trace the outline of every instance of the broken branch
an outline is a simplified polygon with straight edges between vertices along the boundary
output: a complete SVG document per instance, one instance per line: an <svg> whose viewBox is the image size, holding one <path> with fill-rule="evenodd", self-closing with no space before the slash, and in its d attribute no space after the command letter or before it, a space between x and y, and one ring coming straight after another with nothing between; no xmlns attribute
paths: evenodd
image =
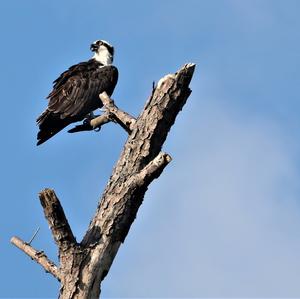
<svg viewBox="0 0 300 299"><path fill-rule="evenodd" d="M91 119L88 118L83 121L83 124L76 126L68 131L70 133L74 133L84 131L89 131L102 128L101 127L105 124L111 121L117 123L129 134L130 134L136 121L136 119L126 112L120 109L115 105L114 101L110 98L106 92L104 92L99 95L100 100L102 101L103 105L106 110L104 114L98 116Z"/></svg>
<svg viewBox="0 0 300 299"><path fill-rule="evenodd" d="M61 280L60 273L59 269L58 268L46 255L43 251L39 251L34 248L30 245L19 238L15 236L11 238L11 243L17 247L30 257L44 268L46 272L50 273L56 278L60 281Z"/></svg>
<svg viewBox="0 0 300 299"><path fill-rule="evenodd" d="M136 121L136 119L126 112L120 109L115 105L114 101L110 98L106 92L102 92L99 96L104 106L113 116L115 121L119 124L130 134L133 129L133 127Z"/></svg>
<svg viewBox="0 0 300 299"><path fill-rule="evenodd" d="M45 216L47 220L52 233L54 239L59 248L59 252L68 250L72 246L76 244L76 240L72 232L61 205L60 202L55 193L54 190L48 189L44 189L46 190L41 191L39 195L40 201L44 211Z"/></svg>
<svg viewBox="0 0 300 299"><path fill-rule="evenodd" d="M94 118L90 121L90 125L92 126L94 130L98 128L100 129L102 125L109 122L113 120L113 119L110 113L109 112L105 112L105 113L99 116Z"/></svg>
<svg viewBox="0 0 300 299"><path fill-rule="evenodd" d="M151 161L137 174L133 177L134 184L139 185L143 185L145 182L145 180L151 181L156 178L161 174L163 170L172 159L170 155L166 153L161 152Z"/></svg>

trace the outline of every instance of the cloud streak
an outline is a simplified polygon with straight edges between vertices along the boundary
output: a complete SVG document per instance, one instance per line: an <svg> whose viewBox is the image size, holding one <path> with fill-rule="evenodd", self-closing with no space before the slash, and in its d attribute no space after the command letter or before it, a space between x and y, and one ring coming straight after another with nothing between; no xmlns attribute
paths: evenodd
<svg viewBox="0 0 300 299"><path fill-rule="evenodd" d="M293 147L287 145L286 138L279 127L271 121L248 116L244 118L236 108L224 107L220 102L208 98L200 104L196 103L197 95L193 95L193 102L176 125L176 136L183 136L178 147L179 139L171 137L167 148L175 157L173 163L158 182L151 189L139 214L138 219L123 247L104 286L105 296L153 297L300 297L299 279L300 273L299 251L300 243L298 228L300 224L300 208L297 202L297 183L299 176L294 163Z"/></svg>

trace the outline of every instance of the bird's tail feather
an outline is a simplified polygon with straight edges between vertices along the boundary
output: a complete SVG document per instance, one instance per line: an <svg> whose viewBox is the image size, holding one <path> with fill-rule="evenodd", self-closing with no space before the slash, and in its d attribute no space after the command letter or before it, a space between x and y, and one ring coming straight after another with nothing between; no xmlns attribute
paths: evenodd
<svg viewBox="0 0 300 299"><path fill-rule="evenodd" d="M53 131L55 130L48 131L42 130L41 129L38 133L37 138L38 142L37 140L37 145L39 145L43 143L52 137L62 129L64 128L62 128L58 130Z"/></svg>
<svg viewBox="0 0 300 299"><path fill-rule="evenodd" d="M37 145L39 145L43 143L52 137L68 125L69 125L69 122L64 119L61 119L59 115L52 112L47 109L37 118L37 124L39 125L39 129L40 129L37 135Z"/></svg>

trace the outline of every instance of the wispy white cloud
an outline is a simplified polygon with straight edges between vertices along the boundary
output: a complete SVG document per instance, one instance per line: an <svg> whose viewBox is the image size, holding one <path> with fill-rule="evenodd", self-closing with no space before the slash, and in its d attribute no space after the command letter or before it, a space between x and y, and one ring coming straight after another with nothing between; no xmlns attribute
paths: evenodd
<svg viewBox="0 0 300 299"><path fill-rule="evenodd" d="M287 144L283 131L272 121L244 115L236 108L226 107L214 99L208 98L197 104L197 94L194 93L192 102L176 124L176 141L171 134L168 148L175 158L171 165L159 180L150 190L136 222L117 258L110 274L104 284L104 294L108 296L153 297L300 297L299 279L300 275L300 241L298 229L300 222L300 207L297 198L299 176L294 163L294 151L292 145Z"/></svg>

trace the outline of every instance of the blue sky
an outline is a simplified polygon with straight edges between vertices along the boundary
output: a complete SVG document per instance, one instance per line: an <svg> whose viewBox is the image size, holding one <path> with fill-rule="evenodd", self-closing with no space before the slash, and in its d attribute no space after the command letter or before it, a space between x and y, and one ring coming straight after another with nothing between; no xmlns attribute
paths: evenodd
<svg viewBox="0 0 300 299"><path fill-rule="evenodd" d="M122 246L102 287L103 297L300 297L300 187L300 142L299 100L300 88L300 36L299 1L253 0L206 0L98 1L94 0L34 1L4 0L0 2L2 123L0 127L1 137L1 185L2 199L0 241L1 281L0 297L27 298L56 297L60 284L21 252L9 244L9 240L14 234L28 241L38 226L42 228L32 246L46 252L51 259L56 260L56 250L36 194L45 187L54 188L60 198L77 240L81 240L96 207L99 198L126 139L124 131L113 124L106 125L100 133L86 133L71 135L63 131L40 147L35 146L37 129L34 121L47 104L45 98L51 89L51 82L70 65L90 58L89 44L96 39L106 39L116 47L115 65L119 68L120 78L113 97L121 108L137 116L150 93L152 84L166 74L175 71L186 62L196 62L197 68L191 86L193 92L167 139L164 150L171 154L173 160L158 180L151 185L128 237Z"/></svg>

